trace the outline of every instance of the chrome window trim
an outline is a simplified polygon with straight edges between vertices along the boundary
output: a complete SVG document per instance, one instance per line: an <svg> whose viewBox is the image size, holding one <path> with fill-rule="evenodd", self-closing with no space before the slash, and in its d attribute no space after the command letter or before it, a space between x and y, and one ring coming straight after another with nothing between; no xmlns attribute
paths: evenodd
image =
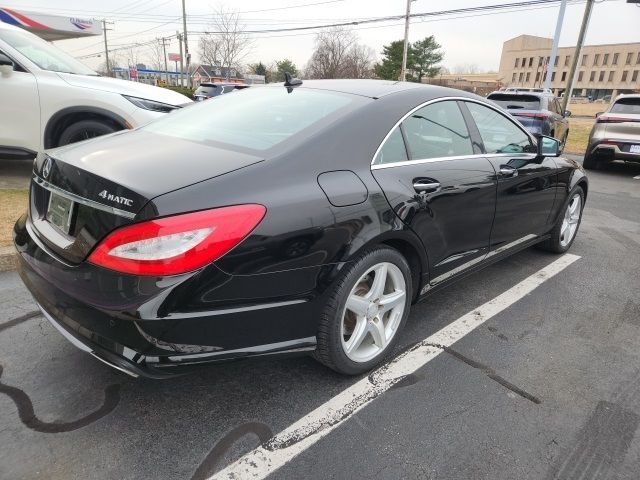
<svg viewBox="0 0 640 480"><path fill-rule="evenodd" d="M459 156L438 157L427 159L420 159L380 164L374 163L381 149L394 130L413 113L426 106L443 101L461 101L475 103L486 107L496 112L512 123L524 133L535 146L535 140L529 132L524 129L521 125L498 107L490 104L486 102L471 98L453 96L451 97L441 97L429 100L413 108L397 121L385 136L376 150L370 163L372 171L373 170L398 166L404 166L412 164L429 163L442 161L494 157L498 156L533 155L529 153L499 154L478 154Z"/></svg>
<svg viewBox="0 0 640 480"><path fill-rule="evenodd" d="M43 188L69 199L77 203L97 209L102 211L120 216L129 219L135 219L136 214L84 198L75 194L69 192L49 183L45 180L34 174L32 180Z"/></svg>

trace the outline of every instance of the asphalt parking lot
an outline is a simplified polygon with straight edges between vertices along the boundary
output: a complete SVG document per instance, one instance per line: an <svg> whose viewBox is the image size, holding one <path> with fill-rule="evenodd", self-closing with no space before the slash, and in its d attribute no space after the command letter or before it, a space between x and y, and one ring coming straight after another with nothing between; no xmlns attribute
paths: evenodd
<svg viewBox="0 0 640 480"><path fill-rule="evenodd" d="M374 395L360 408L352 408L331 423L321 423L287 442L268 441L313 411L333 405L338 395L362 379L338 376L308 357L268 359L216 365L194 374L165 381L133 379L113 370L72 346L37 312L35 304L13 271L0 274L0 479L80 479L93 478L150 479L205 479L249 453L262 443L269 446L270 461L285 463L268 478L297 479L381 478L386 479L637 479L640 466L640 183L640 166L614 165L604 171L590 172L590 189L581 227L570 253L576 256L554 275L539 274L560 258L533 248L475 274L415 305L394 355L403 354L461 318L533 277L537 285L489 316L446 348L435 344L433 357ZM291 446L299 445L297 454L282 459Z"/></svg>

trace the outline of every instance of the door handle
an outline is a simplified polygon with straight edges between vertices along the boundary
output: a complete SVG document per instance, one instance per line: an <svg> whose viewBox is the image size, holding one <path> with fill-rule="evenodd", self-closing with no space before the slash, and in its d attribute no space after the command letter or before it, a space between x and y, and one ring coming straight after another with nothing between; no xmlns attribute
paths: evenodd
<svg viewBox="0 0 640 480"><path fill-rule="evenodd" d="M413 186L416 192L421 193L430 193L438 191L441 187L441 184L438 182L434 182L422 181L416 180L418 181L414 181Z"/></svg>
<svg viewBox="0 0 640 480"><path fill-rule="evenodd" d="M518 176L518 170L515 168L508 165L501 165L499 170L500 174L506 177L514 177Z"/></svg>

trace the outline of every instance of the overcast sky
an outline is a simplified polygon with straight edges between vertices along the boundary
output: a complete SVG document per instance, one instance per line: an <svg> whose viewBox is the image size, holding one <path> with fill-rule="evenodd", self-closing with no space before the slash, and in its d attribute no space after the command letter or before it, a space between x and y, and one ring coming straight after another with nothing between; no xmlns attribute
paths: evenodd
<svg viewBox="0 0 640 480"><path fill-rule="evenodd" d="M502 44L507 39L524 34L552 37L559 9L557 4L551 7L523 10L464 18L447 17L428 21L413 20L410 29L410 42L433 34L445 53L443 64L452 69L463 64L475 64L482 70L497 70ZM215 0L186 0L189 31L196 32L211 29L210 17L215 7L222 5L240 12L247 29L254 30L340 22L373 17L404 14L406 0L335 0L311 6L324 0L240 0L223 2ZM24 10L114 20L114 30L109 32L109 43L113 48L173 34L181 28L181 0L0 0L0 6ZM621 0L604 0L595 5L587 37L587 44L640 42L640 8ZM313 48L314 33L305 32L254 35L253 47L242 63L265 62L289 58L300 68L305 65ZM361 42L372 47L379 57L383 45L403 37L403 20L353 27ZM513 0L451 0L445 1L417 0L412 3L412 13L429 12L508 2ZM584 1L573 0L567 8L560 46L575 45L584 8ZM59 47L77 56L99 53L103 48L100 37L55 42ZM94 69L105 60L99 56L82 60ZM197 37L196 33L188 38L193 57L197 57ZM149 47L139 47L139 59L147 58ZM174 38L168 51L178 52L177 42Z"/></svg>

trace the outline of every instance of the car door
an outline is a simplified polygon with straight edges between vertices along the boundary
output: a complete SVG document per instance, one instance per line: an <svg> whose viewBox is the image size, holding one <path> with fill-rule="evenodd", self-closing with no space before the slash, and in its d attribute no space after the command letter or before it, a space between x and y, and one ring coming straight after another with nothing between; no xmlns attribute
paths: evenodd
<svg viewBox="0 0 640 480"><path fill-rule="evenodd" d="M411 112L392 131L378 150L372 166L372 172L394 210L401 220L421 238L429 258L431 283L436 284L481 261L488 254L491 226L494 218L496 177L493 167L482 154L478 145L474 145L464 118L455 100L433 101Z"/></svg>
<svg viewBox="0 0 640 480"><path fill-rule="evenodd" d="M478 134L487 159L491 162L497 174L497 192L495 217L491 237L491 251L510 245L529 241L549 230L550 213L555 202L557 178L557 165L552 157L538 157L535 142L522 127L502 112L487 105L469 101L465 101L463 106L475 125L474 133Z"/></svg>
<svg viewBox="0 0 640 480"><path fill-rule="evenodd" d="M557 99L553 98L549 98L549 110L552 116L552 122L551 129L555 138L562 142L564 141L564 137L567 129L567 121L562 110L560 105Z"/></svg>
<svg viewBox="0 0 640 480"><path fill-rule="evenodd" d="M40 106L38 88L35 76L21 67L9 53L0 44L0 52L14 61L14 70L8 74L0 74L0 109L2 113L0 117L0 149L5 148L9 154L27 153L24 151L37 152L40 145Z"/></svg>

